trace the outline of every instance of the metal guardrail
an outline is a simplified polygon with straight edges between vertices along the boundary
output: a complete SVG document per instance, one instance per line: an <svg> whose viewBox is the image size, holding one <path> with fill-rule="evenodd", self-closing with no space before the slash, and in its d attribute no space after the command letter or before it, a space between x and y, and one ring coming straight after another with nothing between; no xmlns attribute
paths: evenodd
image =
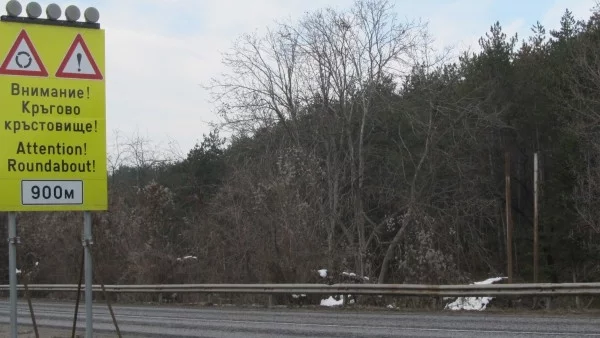
<svg viewBox="0 0 600 338"><path fill-rule="evenodd" d="M113 293L174 293L245 294L333 294L417 296L452 297L462 297L487 296L491 297L504 296L567 296L600 295L600 283L567 283L561 284L543 283L535 284L500 284L446 285L389 284L335 284L331 285L321 284L176 284L142 285L105 285L106 292ZM29 291L56 292L77 292L77 285L73 284L28 284ZM101 285L93 285L93 292L102 292ZM9 291L9 285L0 285L0 291ZM18 290L23 291L25 285L18 285Z"/></svg>

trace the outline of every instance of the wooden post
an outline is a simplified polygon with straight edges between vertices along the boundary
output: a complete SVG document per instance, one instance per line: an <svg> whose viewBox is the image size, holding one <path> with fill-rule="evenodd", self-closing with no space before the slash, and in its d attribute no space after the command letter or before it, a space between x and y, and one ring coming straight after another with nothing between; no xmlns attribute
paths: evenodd
<svg viewBox="0 0 600 338"><path fill-rule="evenodd" d="M510 157L510 152L507 151L505 154L505 185L506 213L507 235L506 245L507 263L507 272L508 284L512 283L513 272L512 249L512 232L513 230L511 202L512 197L511 190L511 178L510 174L511 170Z"/></svg>
<svg viewBox="0 0 600 338"><path fill-rule="evenodd" d="M534 155L534 201L533 234L533 271L533 282L536 283L538 282L539 274L539 231L538 224L539 220L538 215L538 182L539 176L538 172L539 168L538 161L538 154L537 151Z"/></svg>

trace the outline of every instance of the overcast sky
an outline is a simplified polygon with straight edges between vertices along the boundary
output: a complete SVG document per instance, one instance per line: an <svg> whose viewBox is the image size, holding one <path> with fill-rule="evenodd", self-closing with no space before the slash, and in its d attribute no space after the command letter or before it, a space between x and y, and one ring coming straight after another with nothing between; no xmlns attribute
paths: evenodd
<svg viewBox="0 0 600 338"><path fill-rule="evenodd" d="M228 48L235 37L242 33L262 29L276 20L299 18L305 12L329 6L341 9L351 7L353 0L79 0L72 2L83 8L93 6L99 9L101 26L106 30L107 62L106 66L108 139L109 145L114 143L116 130L124 138L139 135L164 148L174 143L184 156L210 129L208 122L216 119L208 94L201 86L221 71L220 54ZM463 50L469 46L476 47L478 38L486 33L497 19L509 35L518 32L521 39L529 35L531 26L538 20L548 28L556 28L565 9L569 8L578 19L588 19L597 0L392 0L400 17L427 21L438 46L455 46ZM41 2L44 7L50 2Z"/></svg>

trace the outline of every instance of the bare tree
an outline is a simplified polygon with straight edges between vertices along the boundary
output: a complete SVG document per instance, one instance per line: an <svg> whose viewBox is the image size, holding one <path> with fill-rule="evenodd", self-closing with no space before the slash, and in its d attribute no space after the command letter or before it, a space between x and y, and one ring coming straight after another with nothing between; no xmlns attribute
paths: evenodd
<svg viewBox="0 0 600 338"><path fill-rule="evenodd" d="M227 123L237 125L240 130L252 130L257 126L270 126L276 123L282 125L296 144L311 148L324 154L328 190L326 203L328 246L331 258L335 245L335 233L341 230L348 246L355 247L356 267L363 276L365 272L365 257L368 233L363 198L365 163L368 156L365 146L368 133L367 127L374 114L373 103L377 96L377 87L386 79L400 79L413 67L415 54L429 42L424 35L424 26L419 23L397 21L389 1L357 1L351 10L342 12L329 9L307 14L298 24L280 24L261 38L249 35L243 36L234 46L233 51L224 56L224 62L231 72L213 81L211 88L215 99L221 104L220 112ZM313 132L313 139L308 142L302 138L299 126L304 111L309 111L319 123L319 129ZM351 223L340 221L343 214L351 215Z"/></svg>
<svg viewBox="0 0 600 338"><path fill-rule="evenodd" d="M300 109L300 98L301 94L299 68L300 59L297 35L285 26L281 24L276 31L269 30L264 37L260 37L255 34L245 34L236 41L231 52L225 53L223 57L223 63L230 71L218 79L213 79L209 87L212 91L213 97L220 104L219 113L224 119L228 125L239 131L246 132L253 132L258 128L271 126L275 123L281 123L292 138L297 140L298 133L295 127Z"/></svg>

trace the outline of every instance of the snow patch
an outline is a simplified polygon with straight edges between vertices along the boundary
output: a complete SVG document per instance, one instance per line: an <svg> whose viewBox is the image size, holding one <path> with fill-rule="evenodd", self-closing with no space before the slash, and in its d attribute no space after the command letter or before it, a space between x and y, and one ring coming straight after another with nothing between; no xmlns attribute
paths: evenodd
<svg viewBox="0 0 600 338"><path fill-rule="evenodd" d="M485 310L490 301L494 298L492 297L458 297L455 301L446 305L444 309L455 310L475 310L480 311Z"/></svg>
<svg viewBox="0 0 600 338"><path fill-rule="evenodd" d="M342 306L343 304L343 299L337 300L331 296L330 297L326 299L322 299L320 303L321 306L326 306L330 307L337 306Z"/></svg>
<svg viewBox="0 0 600 338"><path fill-rule="evenodd" d="M489 302L495 297L458 297L455 301L450 303L445 306L445 309L454 310L473 310L480 311L485 310ZM477 285L490 284L506 279L506 277L496 277L494 278L490 278L483 281L476 282L472 283Z"/></svg>
<svg viewBox="0 0 600 338"><path fill-rule="evenodd" d="M496 277L494 278L490 278L483 281L477 282L472 283L475 284L479 284L477 285L488 284L494 284L492 283L500 281L507 278L505 277Z"/></svg>
<svg viewBox="0 0 600 338"><path fill-rule="evenodd" d="M197 260L199 259L195 256L187 255L189 256L185 256L181 258L182 257L175 259L178 261L190 260L191 259Z"/></svg>
<svg viewBox="0 0 600 338"><path fill-rule="evenodd" d="M327 269L322 269L318 270L318 272L320 276L320 277L325 278L327 277Z"/></svg>

